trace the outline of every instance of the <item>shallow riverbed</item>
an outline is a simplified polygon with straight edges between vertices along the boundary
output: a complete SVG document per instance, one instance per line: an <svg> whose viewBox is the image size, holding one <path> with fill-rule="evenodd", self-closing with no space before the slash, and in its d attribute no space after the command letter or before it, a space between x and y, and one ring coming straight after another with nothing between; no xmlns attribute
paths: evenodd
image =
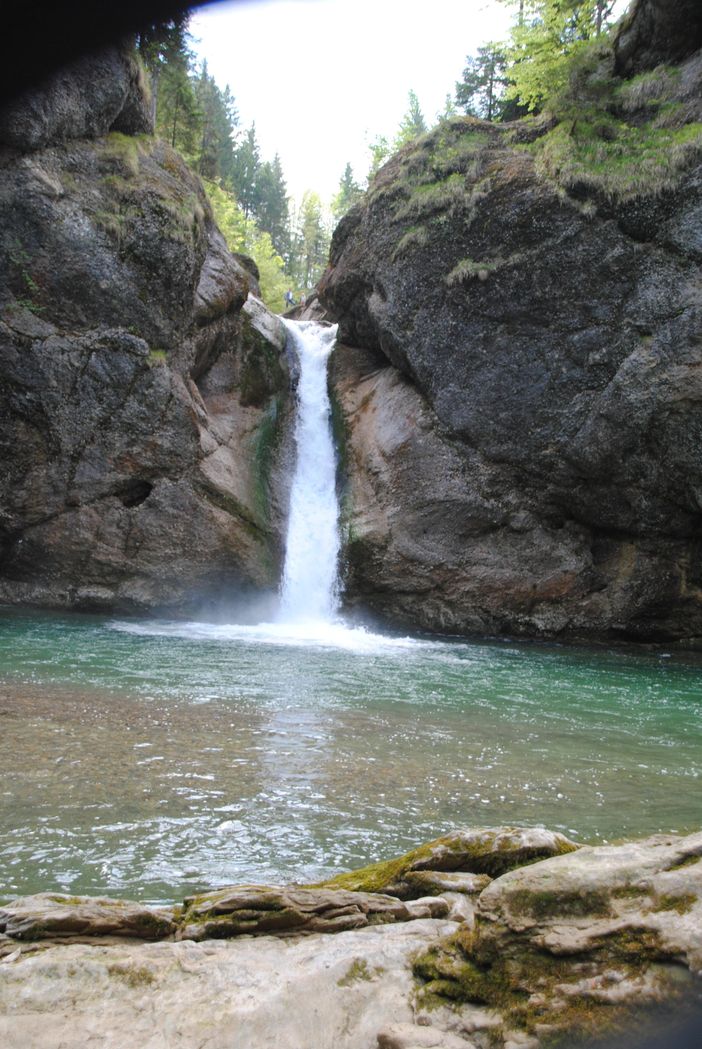
<svg viewBox="0 0 702 1049"><path fill-rule="evenodd" d="M195 888L238 881L308 880L403 851L459 825L542 824L587 842L699 828L702 823L702 667L696 657L665 653L390 638L339 629L314 639L283 631L111 620L2 610L0 614L0 723L3 745L3 774L0 792L0 893L5 896L42 890L105 893L161 900L181 897Z"/></svg>

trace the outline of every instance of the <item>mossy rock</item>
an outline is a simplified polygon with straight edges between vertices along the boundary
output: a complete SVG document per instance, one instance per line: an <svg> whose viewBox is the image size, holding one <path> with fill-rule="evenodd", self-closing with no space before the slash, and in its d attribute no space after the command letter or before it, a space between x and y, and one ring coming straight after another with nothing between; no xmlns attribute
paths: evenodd
<svg viewBox="0 0 702 1049"><path fill-rule="evenodd" d="M473 829L453 832L396 858L371 864L359 870L338 875L320 884L324 887L370 892L383 892L409 899L419 891L404 880L404 875L410 872L423 870L442 871L459 871L496 877L518 867L551 857L575 851L579 846L561 834L540 828L518 828L503 827Z"/></svg>

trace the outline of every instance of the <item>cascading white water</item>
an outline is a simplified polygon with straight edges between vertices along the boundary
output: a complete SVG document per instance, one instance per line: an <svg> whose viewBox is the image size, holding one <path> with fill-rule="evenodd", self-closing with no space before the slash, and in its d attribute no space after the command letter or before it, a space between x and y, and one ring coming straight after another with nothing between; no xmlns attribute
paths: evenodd
<svg viewBox="0 0 702 1049"><path fill-rule="evenodd" d="M340 548L339 509L336 491L336 461L331 423L331 409L327 386L327 362L336 337L336 327L310 322L285 321L300 364L297 413L295 429L296 459L292 487L279 611L275 622L217 624L192 622L133 624L114 623L116 628L128 632L268 645L301 646L310 649L337 649L358 655L412 649L430 643L372 633L363 627L348 625L339 613L339 590L338 567Z"/></svg>
<svg viewBox="0 0 702 1049"><path fill-rule="evenodd" d="M338 501L336 491L336 461L331 423L331 409L327 386L327 362L336 337L336 327L310 322L285 321L300 364L297 417L295 430L296 462L292 486L281 596L280 620L289 623L315 622L328 623L335 621L338 606L338 564L340 545Z"/></svg>

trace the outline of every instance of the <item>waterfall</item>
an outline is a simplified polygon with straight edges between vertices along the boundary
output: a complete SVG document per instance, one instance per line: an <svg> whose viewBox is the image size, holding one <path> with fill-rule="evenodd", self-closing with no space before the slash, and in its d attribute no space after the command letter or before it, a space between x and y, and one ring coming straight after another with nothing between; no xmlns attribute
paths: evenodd
<svg viewBox="0 0 702 1049"><path fill-rule="evenodd" d="M281 595L280 621L287 623L315 622L330 623L335 620L338 607L338 563L340 547L339 510L336 489L336 461L331 423L331 409L327 386L327 362L336 337L336 326L327 326L312 322L284 321L298 357L300 368L297 415L295 431L296 462L292 485Z"/></svg>

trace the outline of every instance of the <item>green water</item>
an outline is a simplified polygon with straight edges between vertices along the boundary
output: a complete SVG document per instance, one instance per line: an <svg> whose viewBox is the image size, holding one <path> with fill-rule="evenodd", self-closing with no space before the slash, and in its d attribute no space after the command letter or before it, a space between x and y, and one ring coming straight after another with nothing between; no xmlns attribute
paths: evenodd
<svg viewBox="0 0 702 1049"><path fill-rule="evenodd" d="M0 893L5 896L42 890L101 892L159 900L177 898L200 887L239 881L310 880L406 850L459 825L544 824L586 842L700 828L702 821L702 669L694 657L497 643L389 642L355 634L345 647L273 637L266 641L237 630L189 625L115 624L106 619L28 614L0 610L0 723L4 769L0 791Z"/></svg>

